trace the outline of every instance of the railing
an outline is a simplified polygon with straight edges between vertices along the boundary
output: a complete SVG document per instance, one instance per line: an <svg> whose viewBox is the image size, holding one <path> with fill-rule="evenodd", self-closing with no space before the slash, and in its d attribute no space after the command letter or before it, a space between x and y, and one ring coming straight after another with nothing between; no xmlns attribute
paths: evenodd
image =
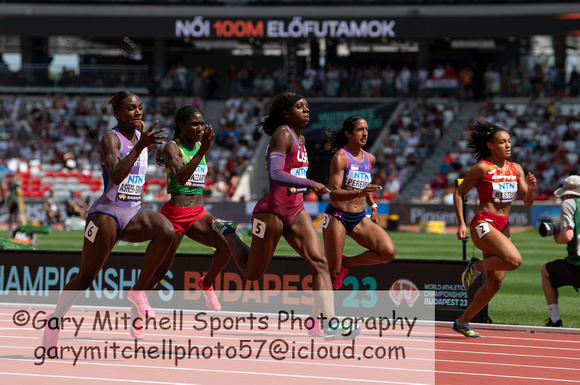
<svg viewBox="0 0 580 385"><path fill-rule="evenodd" d="M15 92L30 93L49 92L86 93L90 94L107 93L112 90L129 88L138 91L147 90L150 84L149 66L145 65L81 65L76 69L52 69L46 64L23 64L20 70L15 72L11 71L5 66L0 66L0 92Z"/></svg>

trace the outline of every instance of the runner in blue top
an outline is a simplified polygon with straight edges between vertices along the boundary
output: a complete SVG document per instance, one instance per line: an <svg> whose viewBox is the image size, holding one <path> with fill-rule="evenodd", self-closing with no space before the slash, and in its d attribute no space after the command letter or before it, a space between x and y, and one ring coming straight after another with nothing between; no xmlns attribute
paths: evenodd
<svg viewBox="0 0 580 385"><path fill-rule="evenodd" d="M396 250L394 243L384 229L379 225L378 208L372 197L372 192L379 190L380 186L371 184L371 170L375 163L376 157L361 149L367 143L368 135L368 123L360 114L349 117L345 120L341 129L330 132L328 146L335 154L331 162L329 186L330 191L330 200L321 223L323 230L325 253L328 261L333 287L337 289L341 287L349 268L358 265L368 265L391 262L395 257ZM342 254L347 234L360 245L368 249L362 253L349 258ZM367 203L371 210L370 219L366 215L366 209Z"/></svg>
<svg viewBox="0 0 580 385"><path fill-rule="evenodd" d="M56 349L62 319L81 293L89 287L101 269L118 239L133 243L150 241L144 256L144 260L137 282L129 292L128 299L135 304L132 309L132 322L147 317L155 317L155 313L149 304L144 290L173 241L174 229L170 222L159 212L141 209L141 191L144 181L148 158L148 151L157 144L162 144L167 135L159 135L166 129L154 130L157 121L146 131L142 122L143 104L138 96L128 91L120 91L109 100L117 122L117 127L104 133L100 143L100 157L105 185L103 195L95 201L89 210L86 222L80 267L77 276L65 286L54 312L47 317L43 340L43 344L46 349Z"/></svg>

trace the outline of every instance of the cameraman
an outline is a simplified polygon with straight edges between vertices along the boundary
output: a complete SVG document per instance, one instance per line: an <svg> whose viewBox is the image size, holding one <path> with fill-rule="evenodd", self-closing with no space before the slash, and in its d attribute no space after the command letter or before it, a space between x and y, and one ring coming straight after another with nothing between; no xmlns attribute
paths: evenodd
<svg viewBox="0 0 580 385"><path fill-rule="evenodd" d="M541 223L540 232L541 236L552 235L556 243L567 244L568 257L546 263L541 269L543 290L550 313L546 326L553 327L563 327L558 306L558 288L562 286L573 286L577 291L580 286L580 252L578 248L578 238L580 231L580 191L580 176L573 175L566 178L562 187L557 189L553 194L562 199L560 219L560 225Z"/></svg>

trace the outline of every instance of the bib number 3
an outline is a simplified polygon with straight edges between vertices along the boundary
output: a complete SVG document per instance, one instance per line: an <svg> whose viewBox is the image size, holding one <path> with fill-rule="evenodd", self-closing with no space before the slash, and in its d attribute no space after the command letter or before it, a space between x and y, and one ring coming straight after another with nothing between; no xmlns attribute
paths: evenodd
<svg viewBox="0 0 580 385"><path fill-rule="evenodd" d="M326 229L328 227L329 221L329 215L326 213L324 213L323 217L320 223L320 225L321 227Z"/></svg>

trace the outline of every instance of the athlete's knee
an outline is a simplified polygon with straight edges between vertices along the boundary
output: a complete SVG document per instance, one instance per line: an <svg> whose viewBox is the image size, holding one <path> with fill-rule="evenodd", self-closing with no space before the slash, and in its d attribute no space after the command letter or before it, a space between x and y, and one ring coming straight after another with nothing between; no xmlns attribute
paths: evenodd
<svg viewBox="0 0 580 385"><path fill-rule="evenodd" d="M507 258L506 261L508 266L507 270L509 271L514 270L520 267L522 263L522 259L520 255L515 255L517 256L512 256Z"/></svg>
<svg viewBox="0 0 580 385"><path fill-rule="evenodd" d="M328 262L324 254L320 255L310 257L311 262L310 264L313 271L313 272L320 273L327 272L329 271L329 267ZM340 266L338 266L338 270L340 270ZM338 274L338 271L335 273Z"/></svg>
<svg viewBox="0 0 580 385"><path fill-rule="evenodd" d="M220 244L216 246L213 256L213 259L222 260L222 261L229 260L232 256L232 254L226 242L222 243L224 244Z"/></svg>
<svg viewBox="0 0 580 385"><path fill-rule="evenodd" d="M173 242L175 235L175 229L172 224L168 221L164 221L163 223L159 225L155 232L156 236L155 237L159 239L163 239L165 241L169 242Z"/></svg>
<svg viewBox="0 0 580 385"><path fill-rule="evenodd" d="M394 245L390 245L392 246L388 246L379 252L380 257L381 257L383 263L386 263L390 262L395 259L396 251L396 249Z"/></svg>
<svg viewBox="0 0 580 385"><path fill-rule="evenodd" d="M547 269L547 265L545 263L541 268L541 276L544 277L548 278L550 277L549 273Z"/></svg>

